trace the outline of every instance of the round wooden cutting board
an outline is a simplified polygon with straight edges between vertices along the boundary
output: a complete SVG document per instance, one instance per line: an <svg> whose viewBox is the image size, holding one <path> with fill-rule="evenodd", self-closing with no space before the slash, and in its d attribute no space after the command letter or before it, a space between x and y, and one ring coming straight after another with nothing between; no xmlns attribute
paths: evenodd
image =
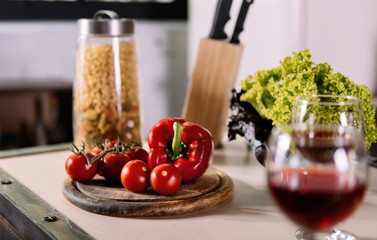
<svg viewBox="0 0 377 240"><path fill-rule="evenodd" d="M132 217L159 216L164 216L182 214L197 211L215 206L225 201L231 197L233 192L233 183L230 177L218 169L209 168L206 173L197 179L191 182L182 184L180 188L175 194L167 196L155 193L151 187L145 191L140 193L134 193L127 190L120 184L110 184L101 177L97 177L88 182L77 182L67 178L64 183L63 194L73 204L83 209L94 213L113 216Z"/></svg>

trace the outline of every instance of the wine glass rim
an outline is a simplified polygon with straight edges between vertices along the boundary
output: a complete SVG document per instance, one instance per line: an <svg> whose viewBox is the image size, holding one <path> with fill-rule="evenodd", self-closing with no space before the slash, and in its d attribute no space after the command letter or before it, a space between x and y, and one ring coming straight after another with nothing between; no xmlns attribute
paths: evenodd
<svg viewBox="0 0 377 240"><path fill-rule="evenodd" d="M307 95L301 95L296 97L296 101L308 103L306 104L312 104L331 105L349 105L356 104L354 103L360 104L361 100L357 97L352 96L348 95L344 95L320 94L311 94ZM317 102L305 99L310 97L316 97L325 98L325 97L330 98L347 99L351 101L330 102Z"/></svg>

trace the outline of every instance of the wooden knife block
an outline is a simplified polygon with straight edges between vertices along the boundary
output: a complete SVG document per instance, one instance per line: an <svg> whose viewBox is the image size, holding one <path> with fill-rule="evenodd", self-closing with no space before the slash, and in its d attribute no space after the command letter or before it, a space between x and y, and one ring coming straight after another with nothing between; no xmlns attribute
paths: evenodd
<svg viewBox="0 0 377 240"><path fill-rule="evenodd" d="M229 113L231 90L235 85L243 50L243 45L230 43L206 38L207 39L201 39L193 72L191 76L183 108L182 117L187 121L198 124L208 129L211 133L213 137L215 147L220 147L227 124L227 120Z"/></svg>

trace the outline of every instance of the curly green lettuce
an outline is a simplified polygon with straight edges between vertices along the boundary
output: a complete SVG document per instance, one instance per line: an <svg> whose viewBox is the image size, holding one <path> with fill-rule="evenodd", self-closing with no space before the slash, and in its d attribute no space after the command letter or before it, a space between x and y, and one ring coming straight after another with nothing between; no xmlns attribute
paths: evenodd
<svg viewBox="0 0 377 240"><path fill-rule="evenodd" d="M371 102L373 96L369 88L364 85L357 85L341 73L334 73L332 67L327 63L322 63L316 64L311 59L310 49L307 49L302 51L293 53L293 55L285 58L278 67L267 70L261 70L241 82L241 89L245 92L240 96L241 101L249 102L257 111L261 117L272 120L273 125L283 125L289 123L291 112L296 96L302 95L317 94L349 95L360 98L364 113L365 121L365 139L368 149L372 143L377 142L377 130L375 124L375 107Z"/></svg>

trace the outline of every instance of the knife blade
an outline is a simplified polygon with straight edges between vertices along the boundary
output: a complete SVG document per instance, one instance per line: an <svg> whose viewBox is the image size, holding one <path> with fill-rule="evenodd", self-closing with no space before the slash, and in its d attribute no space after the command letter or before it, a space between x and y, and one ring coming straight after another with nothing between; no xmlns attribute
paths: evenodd
<svg viewBox="0 0 377 240"><path fill-rule="evenodd" d="M239 34L243 31L244 27L243 29L244 22L246 18L249 8L249 7L253 2L255 0L243 0L239 13L234 30L233 34L231 38L230 43L237 44L241 43L240 42L239 38Z"/></svg>
<svg viewBox="0 0 377 240"><path fill-rule="evenodd" d="M230 9L232 4L232 0L218 0L217 4L214 18L213 22L209 36L209 38L214 39L227 39L227 35L224 30L225 25L228 21L230 18Z"/></svg>

